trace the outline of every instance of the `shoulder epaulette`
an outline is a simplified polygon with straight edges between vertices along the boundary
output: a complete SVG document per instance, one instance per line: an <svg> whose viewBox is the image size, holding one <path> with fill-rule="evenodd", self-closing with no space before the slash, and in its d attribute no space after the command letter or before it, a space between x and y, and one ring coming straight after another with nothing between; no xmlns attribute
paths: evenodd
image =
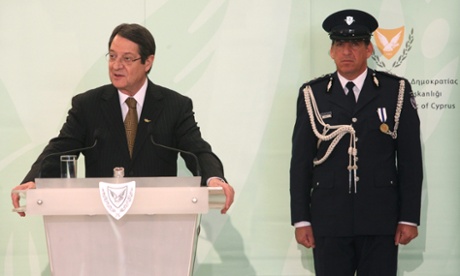
<svg viewBox="0 0 460 276"><path fill-rule="evenodd" d="M319 82L329 80L331 78L332 74L327 74L323 75L317 78L313 79L306 83L306 85L310 85L310 86Z"/></svg>
<svg viewBox="0 0 460 276"><path fill-rule="evenodd" d="M403 78L390 72L384 71L373 70L375 74L382 75L392 78L400 80L403 79Z"/></svg>

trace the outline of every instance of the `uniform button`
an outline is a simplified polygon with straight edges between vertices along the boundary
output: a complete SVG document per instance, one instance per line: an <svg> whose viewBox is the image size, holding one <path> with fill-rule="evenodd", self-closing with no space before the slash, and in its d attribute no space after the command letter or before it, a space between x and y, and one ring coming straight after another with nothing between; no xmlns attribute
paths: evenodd
<svg viewBox="0 0 460 276"><path fill-rule="evenodd" d="M355 123L359 120L358 119L354 117L353 119L352 117L352 122Z"/></svg>
<svg viewBox="0 0 460 276"><path fill-rule="evenodd" d="M359 181L359 177L358 176L354 179L357 181Z"/></svg>
<svg viewBox="0 0 460 276"><path fill-rule="evenodd" d="M355 142L358 142L359 138L358 140L358 137L355 137Z"/></svg>

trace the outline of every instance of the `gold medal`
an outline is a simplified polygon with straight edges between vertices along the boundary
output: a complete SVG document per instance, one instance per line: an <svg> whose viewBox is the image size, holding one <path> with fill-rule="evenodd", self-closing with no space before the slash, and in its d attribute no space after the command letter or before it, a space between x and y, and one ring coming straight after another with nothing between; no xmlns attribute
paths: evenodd
<svg viewBox="0 0 460 276"><path fill-rule="evenodd" d="M382 123L380 126L380 131L384 133L388 133L389 129L389 127L386 123Z"/></svg>

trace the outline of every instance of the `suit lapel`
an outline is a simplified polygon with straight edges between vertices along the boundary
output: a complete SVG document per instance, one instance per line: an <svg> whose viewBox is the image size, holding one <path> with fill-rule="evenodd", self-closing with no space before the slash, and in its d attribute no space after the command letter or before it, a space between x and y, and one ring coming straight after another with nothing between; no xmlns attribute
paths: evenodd
<svg viewBox="0 0 460 276"><path fill-rule="evenodd" d="M161 101L163 97L161 90L156 87L151 81L149 81L139 122L136 137L133 153L133 161L143 147L143 145L149 138L149 128L153 128L156 120L161 112L163 108L161 104ZM129 153L126 136L125 128L123 122L119 99L116 88L112 86L102 94L101 109L107 126L115 136L110 139L116 139L115 143L125 148L124 152L126 160L129 160Z"/></svg>
<svg viewBox="0 0 460 276"><path fill-rule="evenodd" d="M355 107L355 113L359 112L365 106L376 97L380 94L379 93L375 88L372 80L372 76L373 70L369 69L365 80L362 89L361 89L357 103Z"/></svg>
<svg viewBox="0 0 460 276"><path fill-rule="evenodd" d="M149 81L143 106L138 126L134 148L133 155L133 161L143 147L144 143L148 142L149 137L161 112L163 111L163 106L161 102L163 98L162 91L158 89L156 85Z"/></svg>
<svg viewBox="0 0 460 276"><path fill-rule="evenodd" d="M115 144L121 145L125 145L126 150L125 150L127 157L129 154L127 143L126 134L123 122L122 116L119 99L116 88L112 86L108 86L111 87L105 91L102 96L101 107L102 113L105 119L106 124L110 131L114 136L109 139L114 139Z"/></svg>
<svg viewBox="0 0 460 276"><path fill-rule="evenodd" d="M379 95L379 91L375 89L373 82L372 77L373 70L369 69L362 88L359 95L357 103L353 111L348 103L349 101L347 98L336 73L333 74L334 83L332 87L330 92L329 101L333 104L339 106L344 109L349 111L350 113L355 114L358 112L377 96Z"/></svg>
<svg viewBox="0 0 460 276"><path fill-rule="evenodd" d="M331 104L338 106L341 108L346 110L351 113L352 111L350 107L349 101L345 94L344 90L341 85L340 81L337 75L337 73L334 73L333 76L334 83L333 83L331 88L329 92L325 92L328 94L328 99Z"/></svg>

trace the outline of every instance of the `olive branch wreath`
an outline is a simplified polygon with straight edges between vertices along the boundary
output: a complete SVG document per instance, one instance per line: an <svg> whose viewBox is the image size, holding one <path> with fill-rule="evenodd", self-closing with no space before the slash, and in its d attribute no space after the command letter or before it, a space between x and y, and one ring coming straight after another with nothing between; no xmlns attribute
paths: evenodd
<svg viewBox="0 0 460 276"><path fill-rule="evenodd" d="M405 59L406 59L408 54L412 47L412 44L414 40L414 29L412 28L408 38L408 40L405 45L402 55L400 55L397 61L393 62L392 68L389 70L387 70L386 66L384 62L380 60L380 57L375 54L375 51L372 55L372 58L375 62L377 66L384 68L385 70L390 71L395 68L400 66Z"/></svg>

